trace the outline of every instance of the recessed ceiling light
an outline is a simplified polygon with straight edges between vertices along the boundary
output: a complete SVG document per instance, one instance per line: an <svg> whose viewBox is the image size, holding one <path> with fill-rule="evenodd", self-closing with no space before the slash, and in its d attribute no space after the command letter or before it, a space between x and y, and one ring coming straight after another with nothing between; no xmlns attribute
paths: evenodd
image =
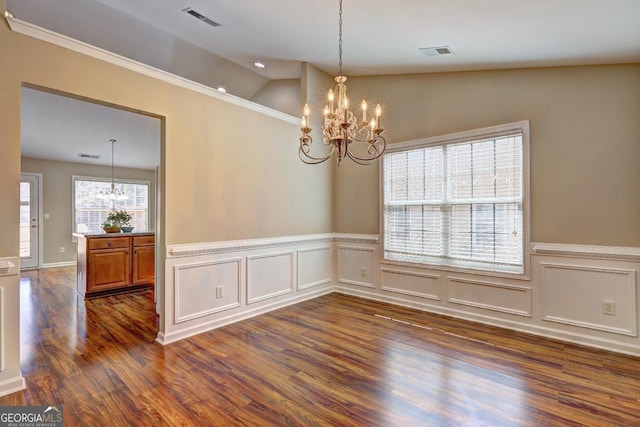
<svg viewBox="0 0 640 427"><path fill-rule="evenodd" d="M222 86L219 86L217 89L217 91L222 93L226 93L226 89Z"/></svg>
<svg viewBox="0 0 640 427"><path fill-rule="evenodd" d="M255 67L263 69L266 68L266 65L260 62L254 62L254 65Z"/></svg>

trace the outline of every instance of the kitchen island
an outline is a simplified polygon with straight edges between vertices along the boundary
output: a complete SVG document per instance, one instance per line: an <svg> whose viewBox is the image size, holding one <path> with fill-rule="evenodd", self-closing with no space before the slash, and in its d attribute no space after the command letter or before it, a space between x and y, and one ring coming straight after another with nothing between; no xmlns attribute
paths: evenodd
<svg viewBox="0 0 640 427"><path fill-rule="evenodd" d="M74 234L77 239L77 292L86 299L115 293L128 292L148 288L154 285L155 279L155 234L151 232Z"/></svg>

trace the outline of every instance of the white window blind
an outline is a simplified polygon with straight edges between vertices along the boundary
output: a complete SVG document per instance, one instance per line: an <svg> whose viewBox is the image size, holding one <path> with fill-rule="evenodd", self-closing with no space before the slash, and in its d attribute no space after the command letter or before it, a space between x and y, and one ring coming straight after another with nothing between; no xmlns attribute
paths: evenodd
<svg viewBox="0 0 640 427"><path fill-rule="evenodd" d="M475 268L522 273L524 260L523 203L525 198L523 182L523 132L519 128L494 135L479 135L463 140L443 141L390 151L383 157L383 200L384 258L390 260Z"/></svg>

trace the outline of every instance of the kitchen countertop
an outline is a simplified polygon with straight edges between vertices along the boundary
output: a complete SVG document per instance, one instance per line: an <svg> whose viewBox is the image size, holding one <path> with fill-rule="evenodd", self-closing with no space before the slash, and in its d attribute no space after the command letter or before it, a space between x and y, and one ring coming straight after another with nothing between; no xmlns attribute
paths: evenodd
<svg viewBox="0 0 640 427"><path fill-rule="evenodd" d="M151 236L155 235L155 232L138 232L132 231L134 232L130 232L124 233L125 232L111 233L73 233L73 237L78 237L89 238L87 237L96 238L112 237L133 236Z"/></svg>

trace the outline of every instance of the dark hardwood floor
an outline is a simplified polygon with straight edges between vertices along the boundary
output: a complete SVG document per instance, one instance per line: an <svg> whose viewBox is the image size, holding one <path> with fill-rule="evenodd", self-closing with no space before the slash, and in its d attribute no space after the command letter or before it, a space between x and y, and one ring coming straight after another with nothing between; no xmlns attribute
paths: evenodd
<svg viewBox="0 0 640 427"><path fill-rule="evenodd" d="M640 426L640 359L526 335L337 294L321 297L193 337L164 347L154 342L157 329L151 290L84 301L74 292L75 269L61 268L22 273L21 304L22 369L29 389L0 398L0 405L64 405L65 426L238 426Z"/></svg>

